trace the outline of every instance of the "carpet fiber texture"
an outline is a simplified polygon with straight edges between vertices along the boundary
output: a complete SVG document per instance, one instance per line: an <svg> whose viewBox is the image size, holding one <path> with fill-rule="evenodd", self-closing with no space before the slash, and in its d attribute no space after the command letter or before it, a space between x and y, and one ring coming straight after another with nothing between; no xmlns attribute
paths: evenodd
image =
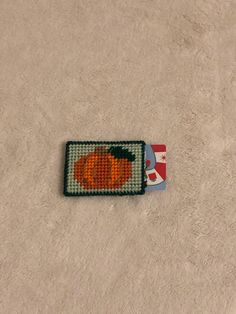
<svg viewBox="0 0 236 314"><path fill-rule="evenodd" d="M0 66L0 267L0 313L7 314L227 314L236 314L236 148L235 61L236 9L234 0L115 0L64 0L18 1L0 0ZM167 147L168 183L166 192L149 192L141 196L68 198L63 196L64 147L67 140L108 140L112 141L141 139L148 143L165 143Z"/></svg>

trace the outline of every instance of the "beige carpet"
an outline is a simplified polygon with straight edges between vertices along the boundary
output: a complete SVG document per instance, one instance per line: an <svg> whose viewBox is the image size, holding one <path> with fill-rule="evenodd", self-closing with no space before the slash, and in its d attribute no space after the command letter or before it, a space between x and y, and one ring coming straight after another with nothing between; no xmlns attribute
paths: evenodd
<svg viewBox="0 0 236 314"><path fill-rule="evenodd" d="M206 314L236 314L236 140L235 68L236 2L229 0L129 0L39 0L0 0L1 57L0 146L0 314ZM142 139L149 143L166 143L168 150L168 191L133 197L64 198L62 192L64 142L68 140L124 140Z"/></svg>

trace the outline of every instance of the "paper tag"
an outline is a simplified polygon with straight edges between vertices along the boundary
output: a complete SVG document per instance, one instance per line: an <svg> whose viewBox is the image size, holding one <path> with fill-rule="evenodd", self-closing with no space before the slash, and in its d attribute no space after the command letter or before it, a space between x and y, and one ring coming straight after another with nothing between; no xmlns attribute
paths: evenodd
<svg viewBox="0 0 236 314"><path fill-rule="evenodd" d="M161 144L149 144L145 145L145 191L161 190L165 190L166 186L166 146Z"/></svg>

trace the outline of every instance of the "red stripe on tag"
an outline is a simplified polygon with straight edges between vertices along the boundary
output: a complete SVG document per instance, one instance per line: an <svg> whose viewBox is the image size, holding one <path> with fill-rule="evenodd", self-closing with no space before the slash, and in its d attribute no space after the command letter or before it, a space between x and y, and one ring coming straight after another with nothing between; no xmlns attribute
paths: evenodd
<svg viewBox="0 0 236 314"><path fill-rule="evenodd" d="M157 163L156 162L155 169L163 179L164 180L166 180L166 164L164 163Z"/></svg>
<svg viewBox="0 0 236 314"><path fill-rule="evenodd" d="M166 145L162 144L161 145L157 144L159 145L151 145L152 148L154 152L166 152Z"/></svg>

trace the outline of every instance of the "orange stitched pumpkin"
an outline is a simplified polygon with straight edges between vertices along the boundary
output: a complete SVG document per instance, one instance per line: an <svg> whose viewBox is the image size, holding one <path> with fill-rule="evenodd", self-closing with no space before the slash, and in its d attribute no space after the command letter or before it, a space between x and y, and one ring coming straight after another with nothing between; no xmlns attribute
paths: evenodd
<svg viewBox="0 0 236 314"><path fill-rule="evenodd" d="M75 162L74 171L74 178L86 189L113 189L121 187L132 175L132 163L135 159L135 156L126 149L119 146L120 147L110 147L108 150L104 147L97 147L94 152L89 153L85 156L82 156L79 160Z"/></svg>

